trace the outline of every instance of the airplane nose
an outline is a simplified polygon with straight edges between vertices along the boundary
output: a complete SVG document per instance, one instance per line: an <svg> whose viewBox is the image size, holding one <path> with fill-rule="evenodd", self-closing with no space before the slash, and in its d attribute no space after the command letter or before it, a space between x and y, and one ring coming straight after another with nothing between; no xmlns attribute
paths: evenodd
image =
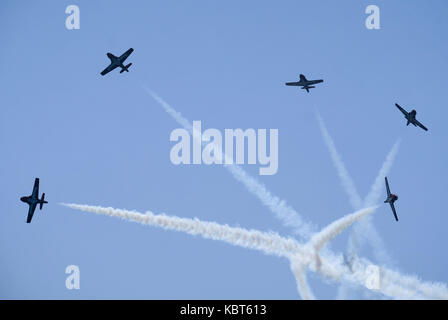
<svg viewBox="0 0 448 320"><path fill-rule="evenodd" d="M19 199L23 202L25 202L25 200L26 202L25 197L22 197Z"/></svg>

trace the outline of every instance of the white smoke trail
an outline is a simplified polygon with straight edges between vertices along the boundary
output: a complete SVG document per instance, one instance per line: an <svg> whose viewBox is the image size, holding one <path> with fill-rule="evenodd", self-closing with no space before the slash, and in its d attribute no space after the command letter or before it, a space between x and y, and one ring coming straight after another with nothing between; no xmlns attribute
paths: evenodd
<svg viewBox="0 0 448 320"><path fill-rule="evenodd" d="M353 208L356 210L363 206L372 205L377 202L382 190L382 179L387 175L390 170L398 150L400 139L393 146L381 168L369 193L363 202L357 191L352 178L350 176L336 149L334 142L327 130L325 124L320 115L316 113L320 128L325 142L329 150L331 157L340 177L345 190L348 195ZM383 241L374 226L371 220L368 216L366 219L360 220L358 224L354 226L354 230L350 233L348 250L351 255L355 255L363 245L367 239L368 239L374 250L375 257L383 264L388 264L392 261L388 254Z"/></svg>
<svg viewBox="0 0 448 320"><path fill-rule="evenodd" d="M315 300L315 297L312 292L311 289L308 284L306 276L306 265L302 263L299 259L291 259L290 265L292 273L294 274L296 281L298 291L301 296L302 300Z"/></svg>
<svg viewBox="0 0 448 320"><path fill-rule="evenodd" d="M370 191L366 197L364 201L364 205L366 206L372 205L378 203L379 199L383 193L384 183L384 177L387 176L390 171L399 148L402 139L398 139L394 144L392 148L388 154L385 161L382 166L374 182L371 187Z"/></svg>
<svg viewBox="0 0 448 320"><path fill-rule="evenodd" d="M385 245L383 240L377 231L373 226L372 220L367 217L366 219L360 220L358 224L354 226L353 231L349 233L348 246L348 253L352 256L356 255L364 245L367 239L374 250L373 253L376 260L380 263L384 265L392 265L392 259L388 253Z"/></svg>
<svg viewBox="0 0 448 320"><path fill-rule="evenodd" d="M326 268L322 269L322 260L319 255L320 250L330 241L340 233L362 217L366 216L368 212L373 212L376 207L372 207L365 211L359 211L353 214L347 215L335 221L327 226L319 232L314 234L309 242L304 246L303 250L309 254L305 256L310 257L314 256L314 261L304 260L303 256L298 259L294 257L291 258L291 270L295 276L298 288L302 295L303 299L314 299L306 281L306 267L313 262L315 263L314 268L319 271L323 270L322 273L331 278L335 278L335 270L327 263L323 264Z"/></svg>
<svg viewBox="0 0 448 320"><path fill-rule="evenodd" d="M206 222L195 219L189 219L163 215L157 215L150 212L144 214L134 211L75 204L62 204L68 207L83 211L111 216L172 230L180 231L193 235L199 235L205 238L223 241L241 247L259 250L267 254L288 258L291 262L291 267L296 277L298 286L302 286L300 278L304 268L297 265L309 266L310 270L318 273L331 280L337 281L342 279L362 286L366 284L370 275L367 269L372 265L367 259L360 259L353 267L353 272L347 272L347 268L343 264L341 258L330 253L322 256L319 264L315 263L316 253L313 249L313 241L304 245L291 238L284 238L273 232L268 233L223 225L212 222ZM382 267L379 292L389 297L399 299L448 299L448 290L444 283L425 283L412 276L405 276ZM349 226L349 224L373 212L375 208L371 207L343 217L329 225L313 237L316 243L324 245L323 241L328 241Z"/></svg>
<svg viewBox="0 0 448 320"><path fill-rule="evenodd" d="M448 290L445 283L429 282L423 282L414 276L404 275L396 271L383 267L379 267L379 288L375 289L366 287L374 293L380 293L387 297L397 299L448 299ZM374 266L369 260L359 257L352 267L352 271L349 272L347 266L345 265L341 256L334 257L331 253L322 258L322 265L321 270L326 269L325 273L327 277L336 280L343 280L356 285L367 286L372 275L369 269Z"/></svg>
<svg viewBox="0 0 448 320"><path fill-rule="evenodd" d="M343 230L358 220L362 217L366 215L365 211L362 210L350 215L347 215L333 222L327 226L321 231L312 236L310 242L317 253L321 250L323 246L331 240ZM373 206L369 208L370 212L374 211L378 206Z"/></svg>
<svg viewBox="0 0 448 320"><path fill-rule="evenodd" d="M327 129L320 115L316 113L322 135L329 151L335 167L341 180L341 184L349 197L352 207L356 210L362 207L362 200L357 191L352 178L350 176L343 162L341 157L337 151L333 140L329 134Z"/></svg>
<svg viewBox="0 0 448 320"><path fill-rule="evenodd" d="M256 196L266 207L268 207L285 226L293 228L296 233L305 239L308 239L316 228L314 225L309 222L305 222L301 216L291 207L285 201L274 195L260 182L255 178L250 175L238 165L233 164L225 166L237 181L241 182L249 192ZM184 117L159 96L144 86L145 91L155 99L165 110L171 116L182 126L191 133L193 133L193 127L189 120ZM224 152L224 157L228 157ZM229 163L227 160L225 163Z"/></svg>
<svg viewBox="0 0 448 320"><path fill-rule="evenodd" d="M322 135L329 151L334 164L342 181L343 188L349 196L350 202L355 210L359 208L360 204L366 206L377 203L382 191L383 178L387 175L391 168L398 151L400 140L397 140L388 154L370 190L363 203L357 191L353 181L343 163L339 154L336 149L334 142L327 130L325 124L320 115L316 113ZM373 250L375 257L381 264L391 264L392 260L387 252L386 248L382 239L371 221L370 217L360 220L349 234L348 251L351 256L355 256L368 238ZM347 292L346 288L341 287L338 294L338 298L344 298Z"/></svg>
<svg viewBox="0 0 448 320"><path fill-rule="evenodd" d="M294 226L301 231L297 232L305 238L309 238L315 228L309 223L304 223L296 211L287 205L286 202L271 194L266 187L253 178L253 184L244 177L252 178L242 170L241 177L234 175L236 179L244 183L251 193L256 195L277 217L281 219L284 224L290 226ZM416 297L415 291L419 291L420 281L416 287L402 289L401 285L407 285L411 281L403 281L403 278L391 279L391 285L385 280L384 287L379 291L387 296L394 298L404 299L412 297ZM145 89L148 93L161 104L168 113L181 125L187 130L192 131L192 126L188 120L182 117L180 113L176 111L161 98L146 88ZM343 265L335 266L334 264L336 260L333 258L333 263L326 263L322 258L322 263L321 270L325 270L329 274L342 274L340 270L345 270ZM431 290L425 297L435 299L446 299L448 295L444 284L436 284L442 287L441 293L433 295ZM353 282L363 285L365 280L365 267L363 272L360 273L364 275L362 282L358 279ZM352 203L356 204L356 198L354 197ZM370 262L365 265L373 265ZM432 283L428 287L433 288ZM354 188L353 180L351 184ZM398 282L398 286L393 281ZM230 166L237 168L239 166ZM348 177L348 172L346 171Z"/></svg>
<svg viewBox="0 0 448 320"><path fill-rule="evenodd" d="M144 214L134 211L96 206L73 204L61 204L73 209L125 219L144 224L160 227L169 230L181 231L193 235L199 235L207 239L218 240L246 248L255 249L262 251L267 254L288 257L293 252L300 252L300 246L295 240L288 238L284 238L275 233L265 233L255 230L251 230L223 225L213 222L206 222L195 219L182 218L174 216L168 216L163 214L157 215L149 211Z"/></svg>
<svg viewBox="0 0 448 320"><path fill-rule="evenodd" d="M392 259L387 252L384 242L373 225L370 218L362 219L357 225L355 225L349 236L349 252L354 254L363 246L366 239L369 239L375 249L374 251L375 257L380 263L389 265L393 264ZM369 192L364 201L364 206L368 206L378 202L383 191L384 177L388 175L398 151L401 140L398 139L388 154Z"/></svg>
<svg viewBox="0 0 448 320"><path fill-rule="evenodd" d="M300 236L304 238L309 238L315 228L309 223L305 223L300 215L283 200L272 194L263 184L243 170L240 166L233 164L225 166L235 179L243 184L249 192L256 196L285 226L290 227ZM190 121L184 117L159 96L144 86L144 90L156 100L172 118L193 135L194 138L201 136L193 133L194 128ZM306 274L302 272L297 279L298 289L305 292L298 291L304 299L314 297L307 283ZM232 163L232 161L227 161L228 155L224 153L225 160L224 163ZM214 149L219 151L219 147ZM202 144L204 142L198 141Z"/></svg>
<svg viewBox="0 0 448 320"><path fill-rule="evenodd" d="M265 233L255 230L250 230L222 225L212 222L206 222L195 219L190 219L163 215L156 215L149 211L144 214L134 211L86 205L72 204L61 204L73 209L116 217L140 223L188 233L192 235L200 235L204 238L223 241L241 247L259 250L267 254L290 258L291 264L291 268L296 278L298 289L303 299L315 299L307 283L305 275L306 267L314 261L317 256L319 250L329 241L357 220L373 211L374 207L361 210L343 217L328 226L314 236L311 245L302 245L290 238L284 238L273 232ZM331 277L331 273L327 275Z"/></svg>
<svg viewBox="0 0 448 320"><path fill-rule="evenodd" d="M301 255L299 256L294 255L290 257L291 265L291 270L295 277L298 289L303 299L306 300L315 299L308 285L306 278L306 268L314 263L313 269L319 272L329 278L334 279L336 278L334 268L328 263L323 264L319 252L326 244L348 227L363 217L374 211L375 207L371 207L345 216L335 221L327 226L319 232L314 234L309 242L302 247Z"/></svg>
<svg viewBox="0 0 448 320"><path fill-rule="evenodd" d="M165 110L168 114L172 117L183 127L188 131L191 133L193 132L193 127L189 120L183 117L181 113L175 110L166 102L159 96L155 93L145 87L143 87L146 92L152 96L152 98L156 100Z"/></svg>

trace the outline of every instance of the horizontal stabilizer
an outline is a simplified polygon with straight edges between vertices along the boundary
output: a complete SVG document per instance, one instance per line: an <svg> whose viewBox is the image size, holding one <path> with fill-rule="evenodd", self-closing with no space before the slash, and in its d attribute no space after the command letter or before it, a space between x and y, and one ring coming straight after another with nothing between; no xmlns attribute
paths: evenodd
<svg viewBox="0 0 448 320"><path fill-rule="evenodd" d="M121 73L125 72L123 71L129 72L128 68L133 64L131 63L127 64L129 65L124 66L120 72Z"/></svg>
<svg viewBox="0 0 448 320"><path fill-rule="evenodd" d="M42 197L40 201L40 205L39 209L42 210L43 206L43 204L48 203L48 202L44 200L45 198L45 192L44 194L43 192Z"/></svg>

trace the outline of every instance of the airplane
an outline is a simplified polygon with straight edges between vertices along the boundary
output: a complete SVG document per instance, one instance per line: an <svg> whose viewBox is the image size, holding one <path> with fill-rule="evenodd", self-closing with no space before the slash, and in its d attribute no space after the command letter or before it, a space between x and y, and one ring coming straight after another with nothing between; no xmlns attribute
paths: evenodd
<svg viewBox="0 0 448 320"><path fill-rule="evenodd" d="M423 130L428 131L428 129L416 119L416 114L417 114L416 110L412 110L411 112L408 112L401 107L401 106L396 103L395 104L395 105L404 115L407 120L407 124L408 126L411 122L414 126L418 126L422 128Z"/></svg>
<svg viewBox="0 0 448 320"><path fill-rule="evenodd" d="M390 205L396 220L397 222L398 220L398 219L395 208L394 203L397 199L398 201L398 196L394 194L391 193L390 190L387 177L385 177L385 181L387 192L387 197L384 203L389 203Z"/></svg>
<svg viewBox="0 0 448 320"><path fill-rule="evenodd" d="M353 266L355 258L352 254L348 255L344 253L343 256L343 264L349 269L352 274L353 272Z"/></svg>
<svg viewBox="0 0 448 320"><path fill-rule="evenodd" d="M29 205L29 209L26 223L30 223L37 205L38 203L40 206L40 210L42 210L43 204L48 203L48 202L44 200L45 198L45 193L42 194L42 198L40 200L39 197L39 178L35 178L35 181L33 189L32 195L28 196L24 196L20 198L21 201L26 203Z"/></svg>
<svg viewBox="0 0 448 320"><path fill-rule="evenodd" d="M111 61L110 65L100 73L103 76L118 67L122 67L120 73L123 73L125 71L129 72L128 68L133 64L131 63L127 64L129 65L124 66L123 63L134 50L135 49L131 48L124 53L119 57L114 56L112 53L107 53L107 56Z"/></svg>
<svg viewBox="0 0 448 320"><path fill-rule="evenodd" d="M296 82L289 82L285 83L285 85L290 86L299 86L303 87L300 89L305 89L309 94L309 89L311 88L315 88L314 84L322 83L324 81L322 80L307 80L305 76L302 74L300 74L300 81Z"/></svg>

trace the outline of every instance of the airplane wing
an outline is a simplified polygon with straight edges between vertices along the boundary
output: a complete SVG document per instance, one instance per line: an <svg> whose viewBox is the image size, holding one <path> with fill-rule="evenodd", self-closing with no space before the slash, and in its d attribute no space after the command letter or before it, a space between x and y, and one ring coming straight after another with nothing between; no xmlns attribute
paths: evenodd
<svg viewBox="0 0 448 320"><path fill-rule="evenodd" d="M302 85L301 82L288 82L286 83L285 84L285 85L290 86L300 86Z"/></svg>
<svg viewBox="0 0 448 320"><path fill-rule="evenodd" d="M395 102L395 106L406 116L407 116L409 115L407 111L404 110L401 106L396 103Z"/></svg>
<svg viewBox="0 0 448 320"><path fill-rule="evenodd" d="M390 203L391 208L393 212L394 216L396 220L397 222L398 220L398 218L396 212L395 207L393 203Z"/></svg>
<svg viewBox="0 0 448 320"><path fill-rule="evenodd" d="M123 54L118 58L122 61L120 62L124 62L128 57L134 50L135 49L131 48L129 49Z"/></svg>
<svg viewBox="0 0 448 320"><path fill-rule="evenodd" d="M307 83L307 85L311 85L321 83L324 81L320 79L321 80L309 80Z"/></svg>
<svg viewBox="0 0 448 320"><path fill-rule="evenodd" d="M35 203L31 205L30 204L27 218L27 223L30 223L31 221L36 208L37 203Z"/></svg>
<svg viewBox="0 0 448 320"><path fill-rule="evenodd" d="M422 124L417 120L415 118L414 122L415 120L415 124L422 128L423 130L428 131L428 129Z"/></svg>
<svg viewBox="0 0 448 320"><path fill-rule="evenodd" d="M390 190L387 177L385 177L385 182L387 191L387 195L390 196L391 193Z"/></svg>
<svg viewBox="0 0 448 320"><path fill-rule="evenodd" d="M34 197L38 198L39 192L39 178L35 178L35 181L32 194L32 197Z"/></svg>
<svg viewBox="0 0 448 320"><path fill-rule="evenodd" d="M103 76L110 72L111 71L118 67L118 65L114 65L111 63L108 67L101 72L102 77Z"/></svg>

